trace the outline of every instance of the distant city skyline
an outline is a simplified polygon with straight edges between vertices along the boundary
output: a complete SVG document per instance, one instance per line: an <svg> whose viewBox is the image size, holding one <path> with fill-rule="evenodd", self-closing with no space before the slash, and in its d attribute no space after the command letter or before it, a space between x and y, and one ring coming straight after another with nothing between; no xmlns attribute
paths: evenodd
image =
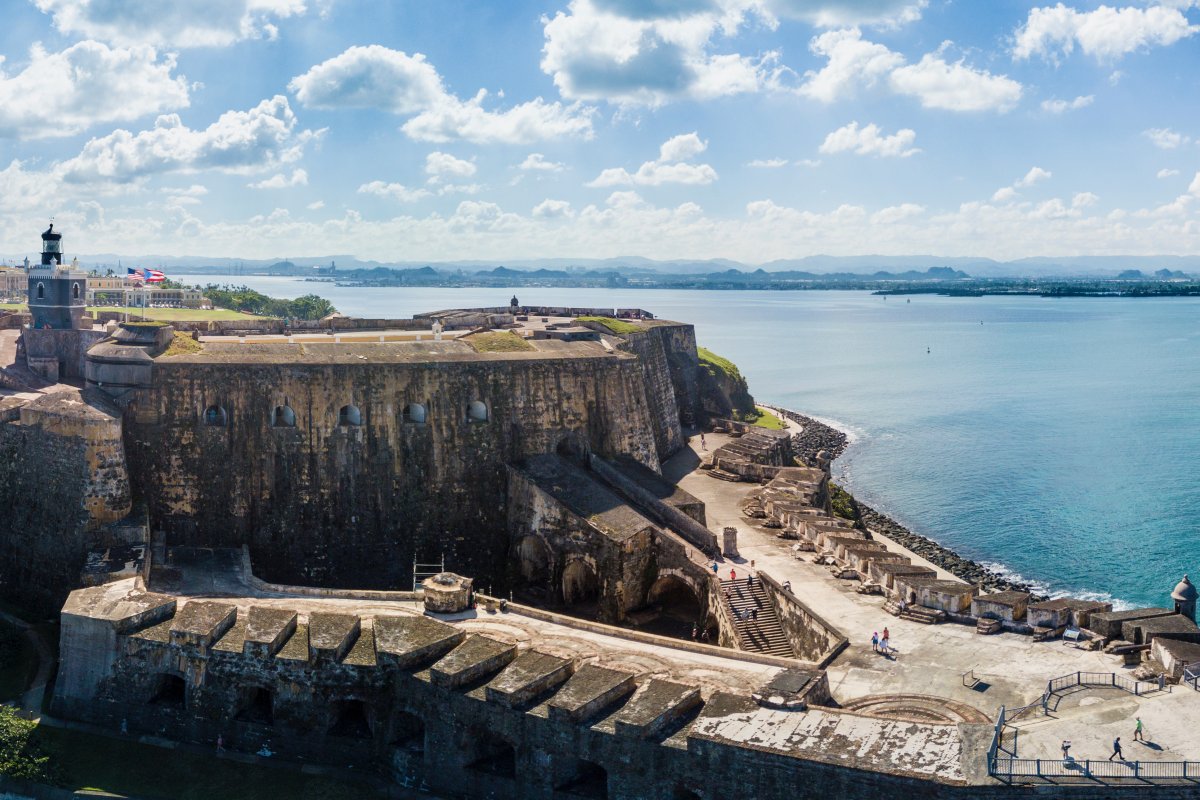
<svg viewBox="0 0 1200 800"><path fill-rule="evenodd" d="M659 259L727 258L751 264L816 255L925 254L1013 259L1035 256L1197 254L1200 244L1200 0L1170 0L1123 4L969 3L944 0L570 0L498 3L337 0L245 0L99 3L87 0L0 0L0 109L0 254L13 259L36 251L48 217L54 216L67 254L158 254L265 259L338 253L387 262L638 256Z"/></svg>

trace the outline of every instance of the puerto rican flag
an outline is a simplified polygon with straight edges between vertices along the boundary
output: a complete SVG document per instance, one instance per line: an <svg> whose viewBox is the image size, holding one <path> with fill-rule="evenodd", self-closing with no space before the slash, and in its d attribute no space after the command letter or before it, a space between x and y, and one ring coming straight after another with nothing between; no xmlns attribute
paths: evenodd
<svg viewBox="0 0 1200 800"><path fill-rule="evenodd" d="M163 271L145 268L127 268L126 280L140 281L148 283L156 283L164 281L166 276Z"/></svg>

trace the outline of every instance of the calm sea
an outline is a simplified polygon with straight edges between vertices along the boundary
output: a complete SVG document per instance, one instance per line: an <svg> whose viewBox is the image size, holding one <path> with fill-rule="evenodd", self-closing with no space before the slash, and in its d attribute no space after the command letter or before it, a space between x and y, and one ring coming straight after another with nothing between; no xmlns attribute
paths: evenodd
<svg viewBox="0 0 1200 800"><path fill-rule="evenodd" d="M1050 592L1111 599L1121 604L1168 604L1168 594L1183 572L1200 573L1200 299L1096 299L880 297L861 292L730 292L524 288L515 291L523 304L643 307L661 317L694 323L700 343L738 363L756 398L823 418L850 432L855 442L835 466L835 473L856 495L910 527L973 559L1010 571ZM314 292L330 299L342 313L370 317L406 316L440 308L506 305L512 291L500 289L355 289L283 278L178 276L199 283L231 281L281 298Z"/></svg>

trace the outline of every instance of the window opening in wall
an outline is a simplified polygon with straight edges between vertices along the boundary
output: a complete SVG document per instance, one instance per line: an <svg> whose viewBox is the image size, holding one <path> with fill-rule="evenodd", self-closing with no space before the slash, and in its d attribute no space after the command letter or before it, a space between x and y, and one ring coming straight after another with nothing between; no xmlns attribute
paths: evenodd
<svg viewBox="0 0 1200 800"><path fill-rule="evenodd" d="M424 424L427 420L427 413L424 405L416 403L410 403L405 406L403 414L404 422L412 424Z"/></svg>
<svg viewBox="0 0 1200 800"><path fill-rule="evenodd" d="M341 426L361 426L362 420L360 410L355 405L346 405L341 408L339 412L339 420L338 424Z"/></svg>
<svg viewBox="0 0 1200 800"><path fill-rule="evenodd" d="M472 729L469 742L470 757L466 765L469 769L501 777L514 778L516 773L516 752L512 744L488 730Z"/></svg>
<svg viewBox="0 0 1200 800"><path fill-rule="evenodd" d="M590 761L579 759L573 761L566 780L555 788L560 791L577 797L592 798L608 798L608 780L607 771L600 765Z"/></svg>
<svg viewBox="0 0 1200 800"><path fill-rule="evenodd" d="M78 283L72 283L72 298L77 300L80 296L80 289Z"/></svg>
<svg viewBox="0 0 1200 800"><path fill-rule="evenodd" d="M45 289L44 284L38 282L36 292L36 299L45 299Z"/></svg>
<svg viewBox="0 0 1200 800"><path fill-rule="evenodd" d="M272 422L273 427L294 427L296 423L296 419L294 411L287 405L276 406L273 413Z"/></svg>
<svg viewBox="0 0 1200 800"><path fill-rule="evenodd" d="M204 425L212 427L225 427L227 424L227 416L223 407L213 405L206 408L204 415Z"/></svg>
<svg viewBox="0 0 1200 800"><path fill-rule="evenodd" d="M272 690L262 687L255 687L246 699L236 718L243 721L266 725L272 725L274 721L273 714L273 702L274 698Z"/></svg>
<svg viewBox="0 0 1200 800"><path fill-rule="evenodd" d="M470 422L487 422L489 415L487 405L481 401L476 400L469 403L467 409L467 417Z"/></svg>

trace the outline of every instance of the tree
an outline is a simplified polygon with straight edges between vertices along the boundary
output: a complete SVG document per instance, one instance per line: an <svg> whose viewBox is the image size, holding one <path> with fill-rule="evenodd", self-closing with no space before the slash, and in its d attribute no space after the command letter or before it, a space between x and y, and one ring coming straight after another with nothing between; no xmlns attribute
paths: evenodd
<svg viewBox="0 0 1200 800"><path fill-rule="evenodd" d="M7 706L0 706L0 773L12 777L45 782L51 778L51 769L49 756L43 754L40 747L33 737L37 725L20 717L14 708Z"/></svg>

